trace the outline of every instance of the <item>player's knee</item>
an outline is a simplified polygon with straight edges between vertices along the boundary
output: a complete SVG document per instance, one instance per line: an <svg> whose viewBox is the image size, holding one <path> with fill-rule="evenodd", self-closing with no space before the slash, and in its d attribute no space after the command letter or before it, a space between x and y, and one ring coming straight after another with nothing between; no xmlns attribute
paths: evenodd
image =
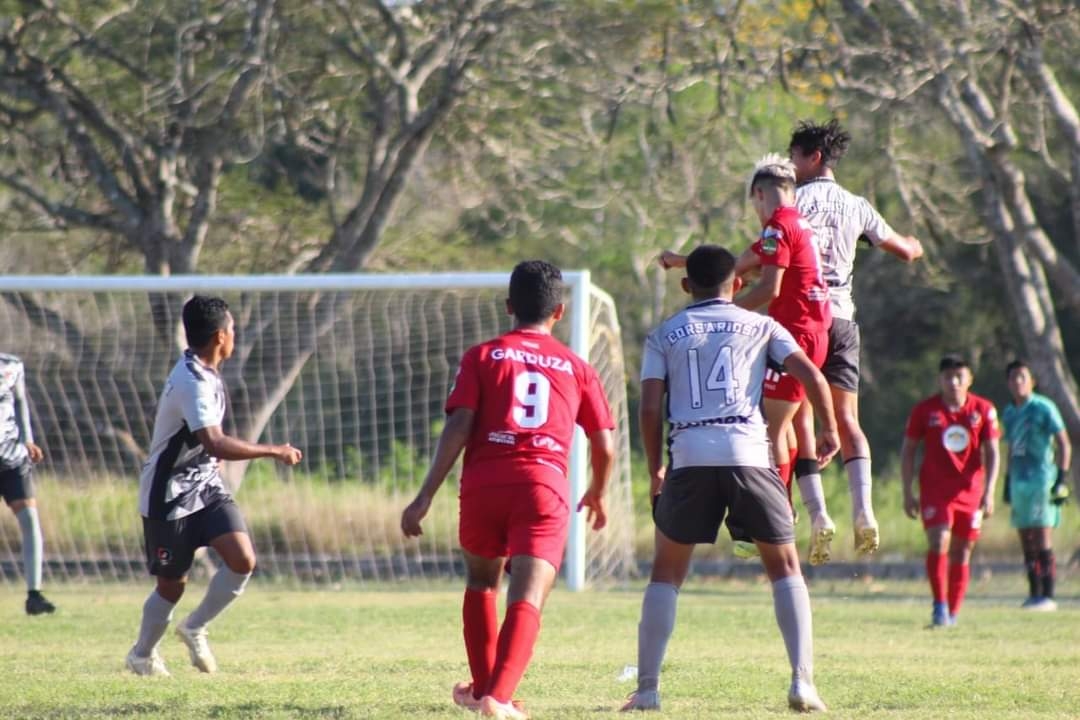
<svg viewBox="0 0 1080 720"><path fill-rule="evenodd" d="M244 550L231 557L227 563L229 569L238 574L249 575L253 572L256 566L256 558L253 550Z"/></svg>
<svg viewBox="0 0 1080 720"><path fill-rule="evenodd" d="M176 578L170 578L158 576L157 581L157 593L166 600L174 604L180 600L184 593L186 588L186 577Z"/></svg>

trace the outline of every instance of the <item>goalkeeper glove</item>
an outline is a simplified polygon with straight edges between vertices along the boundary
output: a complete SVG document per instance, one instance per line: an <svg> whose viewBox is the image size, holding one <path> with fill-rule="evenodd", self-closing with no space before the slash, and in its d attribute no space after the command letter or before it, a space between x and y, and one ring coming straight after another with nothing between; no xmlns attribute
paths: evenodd
<svg viewBox="0 0 1080 720"><path fill-rule="evenodd" d="M1005 475L1003 484L1004 486L1003 497L1003 501L1005 505L1011 505L1011 489L1010 476L1007 470Z"/></svg>
<svg viewBox="0 0 1080 720"><path fill-rule="evenodd" d="M1056 481L1051 489L1050 497L1053 504L1059 506L1065 504L1068 500L1070 494L1070 490L1066 478L1067 471L1059 467Z"/></svg>

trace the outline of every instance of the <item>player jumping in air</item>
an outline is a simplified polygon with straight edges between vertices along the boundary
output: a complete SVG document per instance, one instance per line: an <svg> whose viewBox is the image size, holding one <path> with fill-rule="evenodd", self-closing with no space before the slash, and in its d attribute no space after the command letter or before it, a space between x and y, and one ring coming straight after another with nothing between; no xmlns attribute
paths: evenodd
<svg viewBox="0 0 1080 720"><path fill-rule="evenodd" d="M557 268L543 261L520 262L511 275L507 310L516 319L512 331L469 349L464 355L445 409L448 417L427 476L415 500L404 510L400 524L406 537L422 535L421 523L436 493L464 447L465 455L461 481L459 537L468 571L463 604L463 631L472 682L460 683L453 690L454 703L489 716L518 720L528 717L512 698L529 662L539 632L541 612L562 562L572 504L567 477L568 456L575 423L582 427L591 445L592 482L576 509L586 508L594 530L606 524L603 495L614 460L613 421L600 380L592 367L551 335L552 327L564 314L562 275ZM513 565L502 626L497 623L496 598L507 556Z"/></svg>
<svg viewBox="0 0 1080 720"><path fill-rule="evenodd" d="M922 244L916 238L897 234L881 217L865 198L850 193L836 182L832 171L846 152L851 138L834 119L823 125L805 121L797 125L790 139L789 152L797 174L796 204L801 214L812 226L831 300L832 324L829 331L829 349L822 371L830 385L841 438L843 458L851 495L855 549L860 554L873 553L879 546L879 529L872 507L870 446L859 422L858 396L860 336L852 296L852 276L857 244L860 238L909 263L923 256ZM799 479L813 467L801 466L796 473Z"/></svg>
<svg viewBox="0 0 1080 720"><path fill-rule="evenodd" d="M914 406L907 423L901 452L904 510L913 519L921 516L929 547L926 560L926 570L933 596L932 627L954 625L965 595L970 573L969 562L984 519L992 515L994 508L993 497L999 462L997 415L993 403L968 391L974 379L967 362L959 356L947 355L940 360L938 377L940 392ZM921 442L925 447L918 475L919 486L918 498L913 492L916 450Z"/></svg>
<svg viewBox="0 0 1080 720"><path fill-rule="evenodd" d="M293 446L251 443L225 434L222 427L226 406L226 390L218 369L232 355L235 339L234 320L224 299L196 295L183 306L182 317L188 348L169 374L158 404L149 457L140 475L139 510L143 518L144 540L149 572L157 577L156 588L144 603L139 636L125 659L127 667L137 675L169 675L157 648L171 621L174 608L184 592L194 553L200 547L211 546L225 562L212 578L202 602L177 627L177 635L187 647L192 664L202 672L214 673L218 666L206 640L208 624L242 593L255 567L255 553L243 517L223 482L218 460L245 460L268 457L287 465L297 465L303 454Z"/></svg>
<svg viewBox="0 0 1080 720"><path fill-rule="evenodd" d="M749 178L748 194L763 227L759 237L738 259L735 270L737 277L760 268L762 277L754 286L736 297L734 302L741 307L753 309L767 305L769 314L792 334L801 348L815 365L820 367L826 357L830 324L829 293L822 275L810 227L795 207L795 169L788 159L771 153L756 164ZM765 374L765 413L774 460L790 496L793 457L798 455L797 467L808 469L800 474L799 487L802 500L810 515L811 527L810 564L818 565L829 561L835 525L827 513L814 441L813 417L801 382L778 367ZM747 538L735 537L737 554L746 558L757 553ZM684 265L685 259L672 253L663 253L661 263L668 267Z"/></svg>
<svg viewBox="0 0 1080 720"><path fill-rule="evenodd" d="M1054 590L1056 566L1052 542L1052 530L1060 524L1061 508L1070 494L1067 479L1071 456L1071 446L1067 430L1056 405L1048 398L1034 391L1035 380L1028 365L1021 359L1010 363L1006 368L1008 387L1013 400L1004 410L1002 417L1008 450L1005 480L1005 502L1011 505L1011 524L1018 531L1029 581L1029 597L1022 603L1025 609L1040 611L1055 611ZM1055 440L1057 445L1056 463L1054 448Z"/></svg>
<svg viewBox="0 0 1080 720"><path fill-rule="evenodd" d="M768 433L759 408L768 362L781 364L803 385L822 426L816 445L821 465L826 465L840 447L826 380L789 331L774 319L733 305L735 258L724 248L705 244L688 255L683 286L694 302L661 324L646 340L641 373L640 428L654 495L655 553L650 582L645 591L638 631L638 687L622 710L659 710L659 673L674 626L679 589L686 578L695 543L714 543L722 521L733 535L754 540L772 587L774 609L791 665L790 707L800 711L826 710L814 686L811 607L794 540L794 525L787 492L771 460ZM669 426L667 468L663 459L665 414Z"/></svg>
<svg viewBox="0 0 1080 720"><path fill-rule="evenodd" d="M32 465L43 460L43 450L33 442L28 401L25 389L25 372L22 360L12 355L0 354L0 493L16 517L21 531L24 572L28 591L25 607L26 614L35 615L55 612L55 606L41 594L43 541L32 479Z"/></svg>

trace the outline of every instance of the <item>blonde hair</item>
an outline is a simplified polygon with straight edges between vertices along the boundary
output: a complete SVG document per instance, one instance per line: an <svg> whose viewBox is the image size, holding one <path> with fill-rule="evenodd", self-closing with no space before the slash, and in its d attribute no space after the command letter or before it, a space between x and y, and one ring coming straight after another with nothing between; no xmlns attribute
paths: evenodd
<svg viewBox="0 0 1080 720"><path fill-rule="evenodd" d="M748 179L746 187L746 196L750 198L754 186L757 181L764 179L769 179L780 185L789 184L793 187L796 183L796 174L795 167L790 159L777 153L768 153L756 163Z"/></svg>

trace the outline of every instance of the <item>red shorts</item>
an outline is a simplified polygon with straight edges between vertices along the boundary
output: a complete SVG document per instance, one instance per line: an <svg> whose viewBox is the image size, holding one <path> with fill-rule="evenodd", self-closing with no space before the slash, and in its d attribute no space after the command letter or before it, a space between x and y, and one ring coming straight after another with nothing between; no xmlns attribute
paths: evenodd
<svg viewBox="0 0 1080 720"><path fill-rule="evenodd" d="M471 554L486 558L511 557L517 555L528 555L546 560L558 570L563 559L569 524L569 509L563 497L547 485L535 483L520 483L506 485L484 486L463 490L460 499L459 540L462 548Z"/></svg>
<svg viewBox="0 0 1080 720"><path fill-rule="evenodd" d="M785 372L778 372L770 368L766 372L764 384L764 398L797 403L802 401L806 396L805 388L796 378ZM821 368L825 362L828 354L829 345L828 330L817 332L791 332L794 338L799 346L807 355L816 367Z"/></svg>
<svg viewBox="0 0 1080 720"><path fill-rule="evenodd" d="M936 501L931 499L925 502L920 501L922 518L924 529L939 527L948 527L953 536L972 541L977 540L980 536L983 514L981 509L970 510L968 505L961 505L952 502Z"/></svg>

